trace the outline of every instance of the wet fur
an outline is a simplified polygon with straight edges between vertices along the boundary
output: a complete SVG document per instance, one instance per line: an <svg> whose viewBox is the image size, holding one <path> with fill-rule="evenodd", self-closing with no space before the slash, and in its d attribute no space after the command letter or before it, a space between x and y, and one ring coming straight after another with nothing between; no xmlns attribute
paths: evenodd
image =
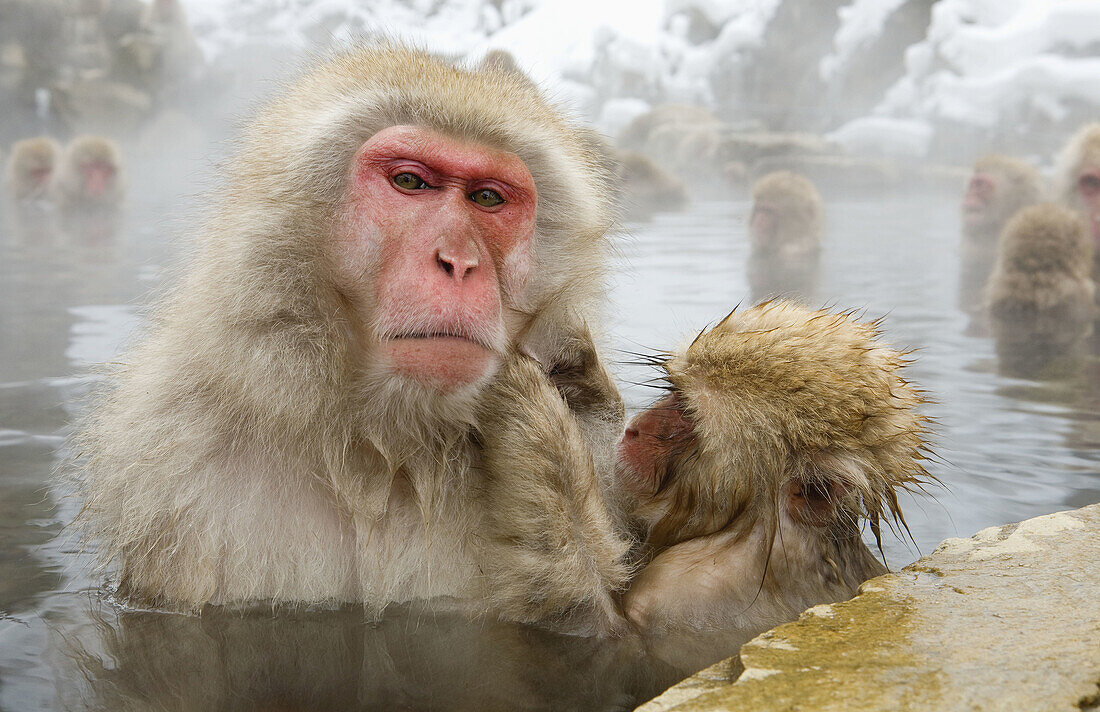
<svg viewBox="0 0 1100 712"><path fill-rule="evenodd" d="M880 343L876 324L858 322L851 314L812 310L779 300L732 313L718 325L704 331L686 348L658 359L692 429L675 446L656 494L635 501L632 513L645 532L645 566L623 600L627 615L644 629L657 633L687 629L741 631L747 638L795 616L810 605L850 598L863 580L886 571L862 542L860 528L865 520L878 538L884 520L904 526L895 491L919 486L930 479L924 468L926 424L915 409L924 401L919 391L901 377L904 355ZM826 495L815 522L792 516L788 497L793 485Z"/></svg>

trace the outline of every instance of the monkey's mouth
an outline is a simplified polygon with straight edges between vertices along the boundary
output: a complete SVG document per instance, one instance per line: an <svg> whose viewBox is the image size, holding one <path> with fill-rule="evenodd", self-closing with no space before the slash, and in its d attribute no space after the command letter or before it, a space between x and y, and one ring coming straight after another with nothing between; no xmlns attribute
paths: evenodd
<svg viewBox="0 0 1100 712"><path fill-rule="evenodd" d="M472 335L447 331L424 331L397 334L383 341L382 346L384 356L396 374L443 392L476 382L493 371L495 362L494 351L482 340Z"/></svg>
<svg viewBox="0 0 1100 712"><path fill-rule="evenodd" d="M446 331L428 331L394 335L389 339L392 341L408 341L449 340L465 342L481 347L485 349L490 349L490 346L480 339L474 336L458 333Z"/></svg>

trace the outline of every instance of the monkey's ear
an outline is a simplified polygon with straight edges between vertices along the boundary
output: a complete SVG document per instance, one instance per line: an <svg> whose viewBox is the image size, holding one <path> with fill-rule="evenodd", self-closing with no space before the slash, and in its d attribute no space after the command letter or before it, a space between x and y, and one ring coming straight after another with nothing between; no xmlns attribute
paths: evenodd
<svg viewBox="0 0 1100 712"><path fill-rule="evenodd" d="M847 484L840 478L830 478L827 473L816 473L815 475L792 477L785 482L780 491L780 505L785 507L788 514L795 521L810 526L825 526L834 520L849 489Z"/></svg>

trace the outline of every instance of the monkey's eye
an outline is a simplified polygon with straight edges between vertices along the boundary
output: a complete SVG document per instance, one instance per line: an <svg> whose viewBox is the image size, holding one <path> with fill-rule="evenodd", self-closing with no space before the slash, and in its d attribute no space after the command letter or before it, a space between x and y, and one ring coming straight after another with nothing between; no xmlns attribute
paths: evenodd
<svg viewBox="0 0 1100 712"><path fill-rule="evenodd" d="M494 207L503 204L505 201L503 197L495 191L490 189L481 189L473 193L468 196L470 200L483 207Z"/></svg>
<svg viewBox="0 0 1100 712"><path fill-rule="evenodd" d="M405 172L397 175L392 178L392 182L400 188L407 190L419 190L429 187L424 180L414 173Z"/></svg>

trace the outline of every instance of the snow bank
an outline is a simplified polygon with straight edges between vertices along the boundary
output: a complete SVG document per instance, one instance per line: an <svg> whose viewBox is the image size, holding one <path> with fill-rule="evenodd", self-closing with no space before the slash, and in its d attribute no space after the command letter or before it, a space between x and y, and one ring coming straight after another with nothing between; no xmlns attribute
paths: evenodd
<svg viewBox="0 0 1100 712"><path fill-rule="evenodd" d="M506 49L552 96L571 104L610 133L656 102L673 101L744 110L737 120L754 119L755 102L791 100L758 90L768 75L753 58L785 8L788 27L778 29L779 42L797 42L797 15L783 4L800 0L371 0L185 0L201 43L212 59L239 47L286 47L288 63L301 52L379 34L398 38L448 56L475 61L490 48ZM988 131L991 141L999 131L1025 133L1030 122L1071 123L1100 106L1100 3L1095 0L941 0L934 5L926 31L916 26L917 43L890 49L897 61L882 69L861 55L881 37L890 20L916 0L849 0L839 8L837 29L816 58L779 54L808 65L779 73L791 86L808 87L792 101L802 127L826 131L850 149L913 155L935 144L932 133L961 124ZM852 104L842 89L852 77L883 72L870 96Z"/></svg>

